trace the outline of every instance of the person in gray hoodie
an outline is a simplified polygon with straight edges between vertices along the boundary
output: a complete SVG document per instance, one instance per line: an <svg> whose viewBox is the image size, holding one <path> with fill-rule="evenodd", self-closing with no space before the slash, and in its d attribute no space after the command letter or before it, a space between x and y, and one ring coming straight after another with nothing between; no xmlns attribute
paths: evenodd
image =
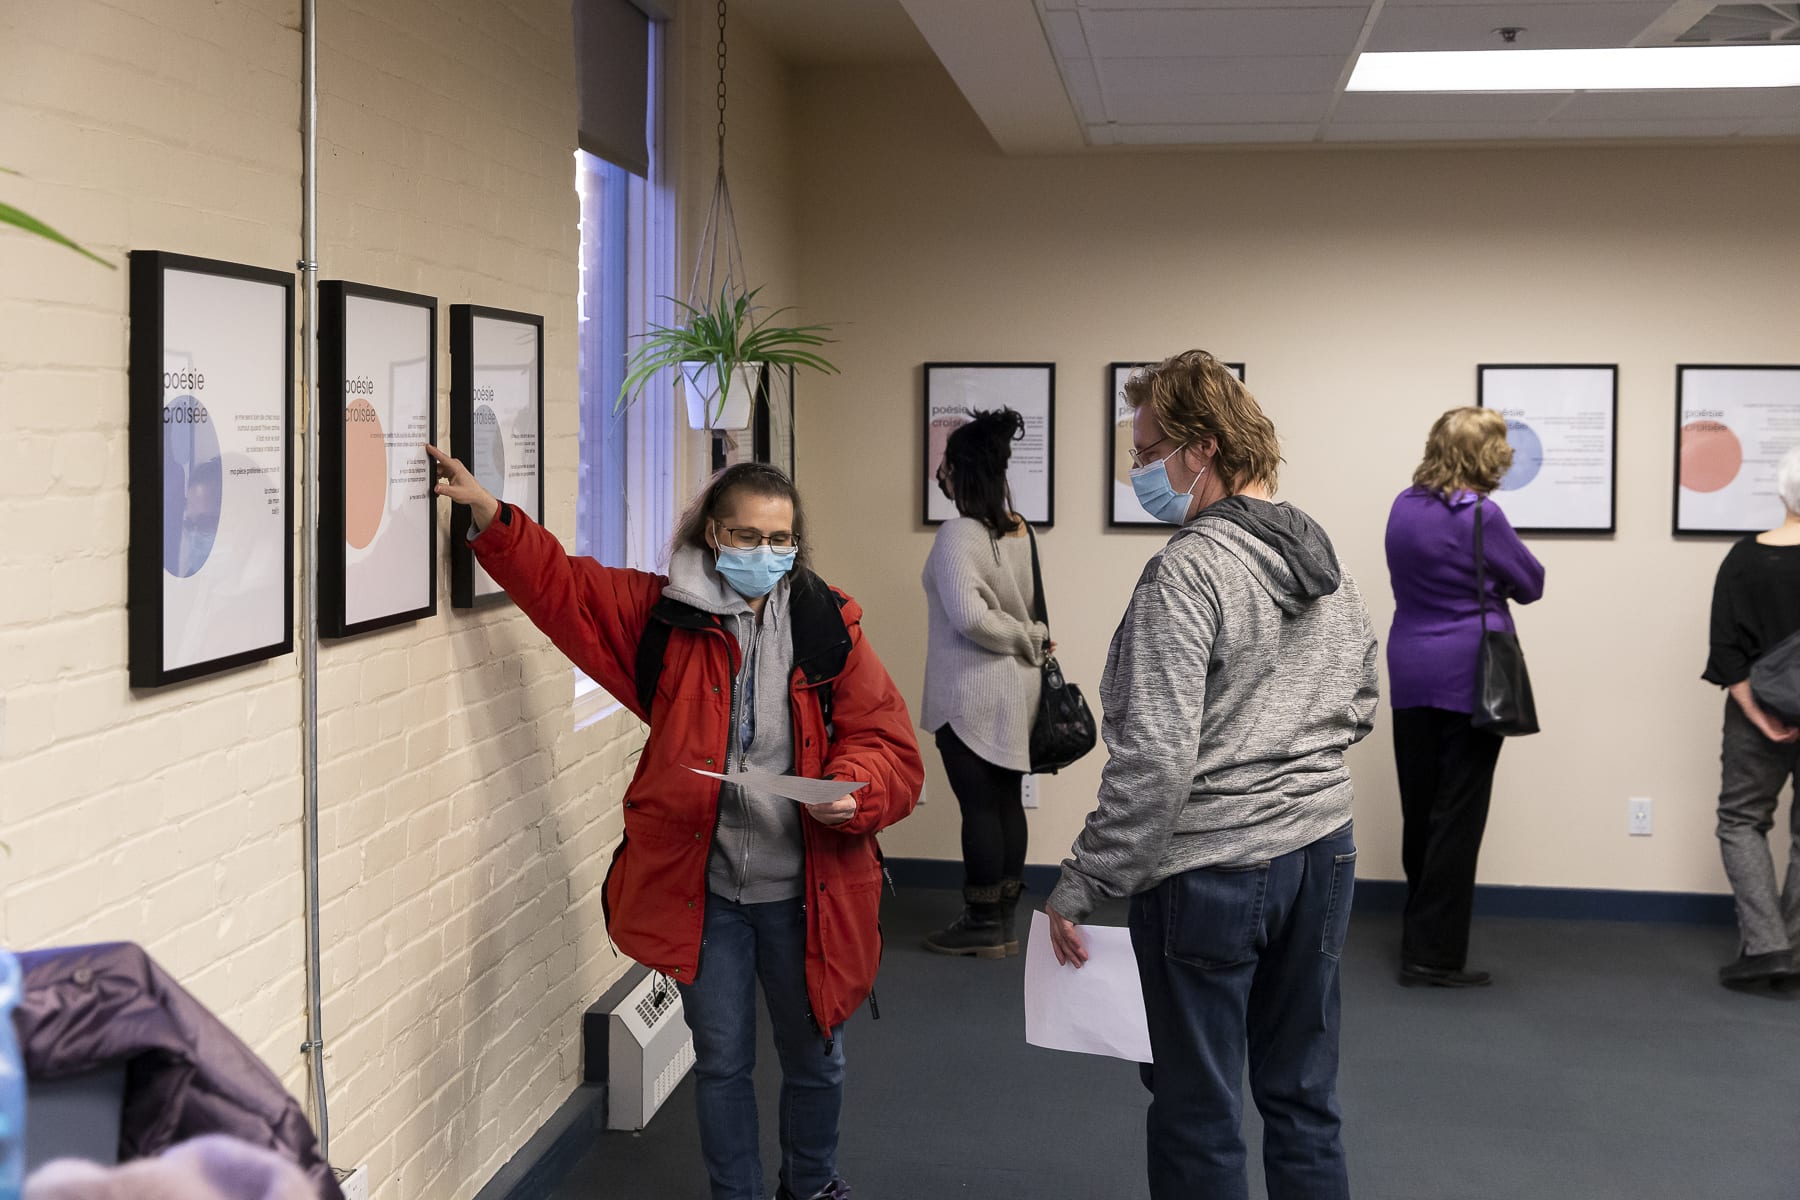
<svg viewBox="0 0 1800 1200"><path fill-rule="evenodd" d="M1153 1200L1198 1196L1242 1200L1248 1193L1240 1119L1245 1065L1265 1127L1264 1156L1269 1200L1339 1200L1349 1195L1336 1090L1339 1026L1339 966L1354 886L1353 792L1344 752L1370 732L1378 698L1377 645L1362 597L1317 521L1291 505L1272 503L1281 456L1274 428L1243 384L1214 356L1196 349L1135 374L1125 396L1134 409L1132 486L1148 512L1182 528L1145 568L1112 643L1100 689L1108 754L1098 799L1046 905L1058 962L1079 967L1087 955L1077 924L1105 899L1130 897L1129 926L1142 982L1154 1064L1142 1067L1152 1098L1147 1123L1149 1181Z"/></svg>

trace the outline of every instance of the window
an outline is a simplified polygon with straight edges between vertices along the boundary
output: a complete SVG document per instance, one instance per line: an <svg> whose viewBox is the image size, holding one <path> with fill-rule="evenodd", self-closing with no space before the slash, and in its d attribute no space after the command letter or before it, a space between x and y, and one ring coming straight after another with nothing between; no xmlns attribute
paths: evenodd
<svg viewBox="0 0 1800 1200"><path fill-rule="evenodd" d="M579 472L575 550L608 566L655 570L675 521L674 462L676 443L672 378L654 378L638 401L620 412L616 404L634 334L652 324L672 321L666 296L672 292L674 200L660 164L660 58L664 26L648 25L648 177L582 149L575 154L575 183L580 202L580 251L577 336L579 344ZM578 672L576 680L576 727L582 727L615 710L604 693Z"/></svg>

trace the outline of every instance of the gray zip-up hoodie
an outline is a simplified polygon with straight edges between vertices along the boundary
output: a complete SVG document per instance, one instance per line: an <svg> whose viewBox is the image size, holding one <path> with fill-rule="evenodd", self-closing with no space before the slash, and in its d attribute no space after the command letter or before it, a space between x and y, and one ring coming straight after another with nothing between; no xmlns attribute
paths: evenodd
<svg viewBox="0 0 1800 1200"><path fill-rule="evenodd" d="M1147 564L1112 643L1100 689L1108 754L1098 798L1048 903L1063 916L1079 922L1103 899L1129 897L1187 869L1262 862L1310 844L1351 820L1352 788L1343 753L1370 731L1378 699L1377 644L1359 590L1341 569L1325 531L1299 508L1235 496L1206 509Z"/></svg>
<svg viewBox="0 0 1800 1200"><path fill-rule="evenodd" d="M740 647L740 664L732 695L731 735L724 774L747 767L778 774L789 774L794 764L789 688L794 664L789 605L790 585L785 577L771 593L759 622L748 604L717 572L711 552L683 546L673 555L664 596L727 619ZM804 891L804 865L800 807L793 801L725 784L721 786L718 823L709 860L708 887L710 892L740 903L762 903L794 898Z"/></svg>

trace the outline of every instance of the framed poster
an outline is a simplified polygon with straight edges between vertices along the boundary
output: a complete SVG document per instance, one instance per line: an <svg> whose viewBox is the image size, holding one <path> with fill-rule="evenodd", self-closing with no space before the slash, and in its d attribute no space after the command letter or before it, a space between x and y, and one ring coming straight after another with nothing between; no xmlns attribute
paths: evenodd
<svg viewBox="0 0 1800 1200"><path fill-rule="evenodd" d="M1673 530L1676 535L1735 536L1773 528L1783 523L1785 508L1776 488L1776 469L1785 452L1800 444L1800 365L1755 366L1733 365L1679 365L1676 370L1677 439Z"/></svg>
<svg viewBox="0 0 1800 1200"><path fill-rule="evenodd" d="M1495 409L1505 417L1515 461L1493 495L1510 522L1519 533L1613 533L1616 528L1617 423L1618 366L1614 365L1506 365L1477 366L1477 406Z"/></svg>
<svg viewBox="0 0 1800 1200"><path fill-rule="evenodd" d="M130 420L129 675L134 688L157 687L286 654L293 650L292 442L294 358L294 279L287 273L157 251L130 253L130 337L128 361Z"/></svg>
<svg viewBox="0 0 1800 1200"><path fill-rule="evenodd" d="M924 524L937 525L958 515L954 505L937 486L936 478L950 433L969 420L970 412L1009 407L1021 413L1025 424L1025 438L1014 443L1008 467L1008 481L1016 511L1034 526L1047 527L1054 525L1054 412L1055 368L1053 363L925 363L924 368L925 389Z"/></svg>
<svg viewBox="0 0 1800 1200"><path fill-rule="evenodd" d="M451 450L492 494L541 522L544 505L542 458L543 430L543 317L472 305L450 306L451 376ZM467 542L471 516L467 506L452 506L452 604L459 609L505 599L503 590L476 562Z"/></svg>
<svg viewBox="0 0 1800 1200"><path fill-rule="evenodd" d="M1133 411L1124 398L1125 384L1134 370L1156 364L1148 362L1114 362L1108 367L1108 458L1110 468L1108 526L1116 528L1153 527L1168 528L1144 510L1138 500L1130 483ZM1246 368L1244 363L1224 363L1242 383L1246 378Z"/></svg>
<svg viewBox="0 0 1800 1200"><path fill-rule="evenodd" d="M320 633L327 637L350 636L419 619L436 613L437 506L425 444L437 442L436 299L342 281L324 281L320 289L320 458L319 591Z"/></svg>

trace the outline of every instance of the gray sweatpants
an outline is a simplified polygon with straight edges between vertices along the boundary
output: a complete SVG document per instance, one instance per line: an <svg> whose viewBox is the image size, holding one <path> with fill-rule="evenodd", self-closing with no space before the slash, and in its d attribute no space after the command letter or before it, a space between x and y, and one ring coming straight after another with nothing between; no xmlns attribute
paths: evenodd
<svg viewBox="0 0 1800 1200"><path fill-rule="evenodd" d="M1769 741L1748 719L1735 701L1727 697L1721 751L1722 777L1717 830L1725 869L1734 892L1744 953L1754 955L1800 948L1800 803L1790 807L1792 841L1784 891L1777 893L1774 864L1766 836L1773 826L1779 796L1784 784L1800 770L1800 743L1781 745Z"/></svg>

